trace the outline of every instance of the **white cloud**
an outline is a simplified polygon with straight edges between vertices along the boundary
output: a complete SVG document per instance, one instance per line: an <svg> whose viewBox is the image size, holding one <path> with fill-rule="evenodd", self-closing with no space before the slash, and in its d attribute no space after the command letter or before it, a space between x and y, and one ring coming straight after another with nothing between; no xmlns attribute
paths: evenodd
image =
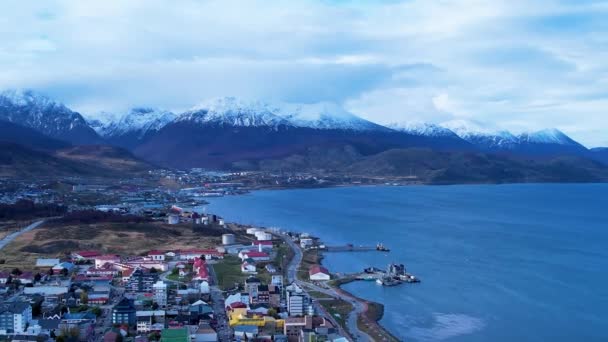
<svg viewBox="0 0 608 342"><path fill-rule="evenodd" d="M194 1L145 0L88 2L72 0L26 1L8 0L0 3L0 22L0 88L30 87L44 91L83 111L112 110L133 105L152 105L176 109L188 107L206 98L227 95L307 102L334 101L377 122L408 120L440 122L463 117L514 130L532 129L557 126L589 145L608 145L608 118L603 111L607 100L608 54L606 18L608 6L604 1L575 2L555 0L500 0L496 1L470 0L364 2L300 1L224 0Z"/></svg>

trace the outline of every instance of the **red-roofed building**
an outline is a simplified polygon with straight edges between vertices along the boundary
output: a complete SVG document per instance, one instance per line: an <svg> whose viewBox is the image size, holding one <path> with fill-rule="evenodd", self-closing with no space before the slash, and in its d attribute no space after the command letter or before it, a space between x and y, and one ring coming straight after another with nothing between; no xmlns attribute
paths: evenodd
<svg viewBox="0 0 608 342"><path fill-rule="evenodd" d="M77 252L72 252L71 256L73 260L83 260L81 261L88 260L94 260L96 256L97 257L101 255L99 252L95 251L75 251Z"/></svg>
<svg viewBox="0 0 608 342"><path fill-rule="evenodd" d="M200 280L209 281L209 275L207 267L207 265L204 259L196 258L194 261L193 266L193 270L195 274L195 275L192 280Z"/></svg>
<svg viewBox="0 0 608 342"><path fill-rule="evenodd" d="M253 241L251 245L257 247L261 246L263 250L264 249L271 249L273 248L273 244L272 241Z"/></svg>
<svg viewBox="0 0 608 342"><path fill-rule="evenodd" d="M180 260L192 260L196 258L200 258L201 256L208 260L213 258L217 258L222 259L224 255L216 250L214 249L193 249L191 250L182 250L179 252Z"/></svg>
<svg viewBox="0 0 608 342"><path fill-rule="evenodd" d="M269 254L263 252L255 251L242 251L239 253L239 257L244 261L246 259L251 259L257 262L262 261L267 261L271 260Z"/></svg>
<svg viewBox="0 0 608 342"><path fill-rule="evenodd" d="M155 261L164 261L165 259L165 252L156 250L153 250L148 253L148 257Z"/></svg>
<svg viewBox="0 0 608 342"><path fill-rule="evenodd" d="M90 268L86 271L86 275L89 276L116 276L119 272L113 268L108 262L101 267L99 268Z"/></svg>
<svg viewBox="0 0 608 342"><path fill-rule="evenodd" d="M116 255L101 255L94 258L95 262L95 268L100 268L104 266L105 264L109 264L111 265L115 263L119 263L120 261L120 257Z"/></svg>
<svg viewBox="0 0 608 342"><path fill-rule="evenodd" d="M226 310L228 310L230 311L234 309L243 308L247 308L247 305L245 303L241 302L233 302L235 303L231 303L228 307L227 305Z"/></svg>
<svg viewBox="0 0 608 342"><path fill-rule="evenodd" d="M317 281L326 281L331 279L329 271L325 268L321 266L317 265L313 265L315 266L311 266L309 270L309 274L310 280Z"/></svg>

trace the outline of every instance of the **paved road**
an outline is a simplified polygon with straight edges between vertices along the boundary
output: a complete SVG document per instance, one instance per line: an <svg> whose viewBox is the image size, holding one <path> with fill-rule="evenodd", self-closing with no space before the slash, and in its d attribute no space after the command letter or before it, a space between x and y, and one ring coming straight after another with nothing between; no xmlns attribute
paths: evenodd
<svg viewBox="0 0 608 342"><path fill-rule="evenodd" d="M303 253L300 247L295 244L289 236L281 235L283 239L290 247L294 252L294 257L288 266L287 275L288 283L295 282L302 287L308 287L331 296L348 302L352 304L354 309L350 314L347 321L347 325L348 329L356 340L365 342L374 340L368 335L359 329L357 323L358 315L362 313L366 310L366 305L357 300L337 292L332 288L326 289L297 278L297 271L303 259ZM335 320L331 317L332 321L339 327L335 322Z"/></svg>
<svg viewBox="0 0 608 342"><path fill-rule="evenodd" d="M214 313L217 323L216 330L218 335L218 339L220 342L233 340L233 332L228 323L223 292L219 288L217 284L217 277L215 272L212 266L208 267L211 277L212 283L210 287L211 296Z"/></svg>
<svg viewBox="0 0 608 342"><path fill-rule="evenodd" d="M10 234L5 237L1 240L0 241L0 250L17 238L19 236L24 233L28 232L36 228L46 221L42 220L39 220L20 230Z"/></svg>

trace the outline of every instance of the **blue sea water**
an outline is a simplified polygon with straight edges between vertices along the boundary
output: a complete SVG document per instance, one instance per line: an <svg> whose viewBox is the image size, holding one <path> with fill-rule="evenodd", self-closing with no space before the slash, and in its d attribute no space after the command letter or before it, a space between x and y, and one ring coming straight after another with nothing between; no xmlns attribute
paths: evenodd
<svg viewBox="0 0 608 342"><path fill-rule="evenodd" d="M383 303L386 311L381 323L397 336L408 341L608 341L608 184L527 184L521 185L413 186L409 187L359 187L304 190L260 191L248 195L213 199L208 210L220 214L230 221L277 227L314 234L329 244L371 245L380 242L391 248L391 253L328 253L323 263L333 272L354 272L368 266L384 267L390 262L405 263L408 270L422 279L422 283L383 288L372 282L358 282L347 285L346 289L361 297Z"/></svg>

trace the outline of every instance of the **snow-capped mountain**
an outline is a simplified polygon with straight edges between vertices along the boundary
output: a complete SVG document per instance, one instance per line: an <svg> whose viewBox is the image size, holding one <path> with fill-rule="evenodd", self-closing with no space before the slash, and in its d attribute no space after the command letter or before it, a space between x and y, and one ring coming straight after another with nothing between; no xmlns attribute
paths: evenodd
<svg viewBox="0 0 608 342"><path fill-rule="evenodd" d="M30 90L7 90L0 93L0 120L8 121L23 126L33 129L48 136L78 144L85 144L98 143L102 140L99 137L80 114L71 110L61 103L56 102L45 96L34 92Z"/></svg>
<svg viewBox="0 0 608 342"><path fill-rule="evenodd" d="M289 122L280 116L280 108L261 101L246 101L233 97L226 97L206 101L199 104L178 116L177 121L186 121L204 125L207 124L221 126L250 127L266 127L277 128L281 126L289 125Z"/></svg>
<svg viewBox="0 0 608 342"><path fill-rule="evenodd" d="M386 127L399 131L405 132L410 134L419 136L440 137L445 137L456 136L456 134L451 130L445 127L440 126L440 125L422 122L397 122L386 125Z"/></svg>
<svg viewBox="0 0 608 342"><path fill-rule="evenodd" d="M141 137L149 132L158 131L176 118L175 114L169 111L144 107L135 107L114 121L101 122L100 120L93 120L89 121L92 127L103 137L110 137L123 135L129 133L136 133Z"/></svg>
<svg viewBox="0 0 608 342"><path fill-rule="evenodd" d="M361 118L345 110L341 107L331 103L301 104L271 103L260 101L248 101L232 97L224 97L201 103L178 117L176 121L186 121L223 126L248 127L268 127L275 129L282 127L292 127L322 129L353 130L357 131L368 130L382 130L386 128Z"/></svg>
<svg viewBox="0 0 608 342"><path fill-rule="evenodd" d="M440 124L444 127L448 128L464 140L485 151L508 150L515 148L518 143L518 138L510 132L503 130L497 130L489 128L477 122L462 120L454 120Z"/></svg>
<svg viewBox="0 0 608 342"><path fill-rule="evenodd" d="M482 151L489 152L507 152L519 155L538 156L569 155L585 155L588 151L585 147L572 139L558 129L548 129L532 132L525 132L517 135L505 130L498 130L492 129L475 122L460 120L445 123L441 125L454 131L458 136L472 144Z"/></svg>
<svg viewBox="0 0 608 342"><path fill-rule="evenodd" d="M553 128L554 129L546 129L534 132L524 132L518 136L520 143L543 144L575 145L581 145L569 137L561 131L557 129Z"/></svg>

